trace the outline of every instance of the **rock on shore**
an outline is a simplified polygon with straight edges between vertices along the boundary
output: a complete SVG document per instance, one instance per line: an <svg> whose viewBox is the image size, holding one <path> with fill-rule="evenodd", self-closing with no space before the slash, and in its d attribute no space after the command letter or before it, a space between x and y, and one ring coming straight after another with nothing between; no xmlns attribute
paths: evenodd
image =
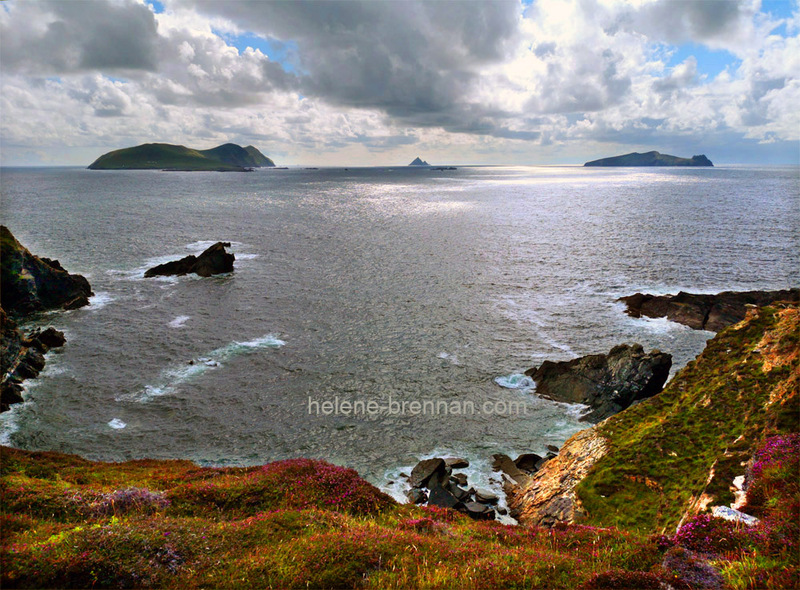
<svg viewBox="0 0 800 590"><path fill-rule="evenodd" d="M0 381L0 413L9 410L10 405L24 401L22 395L22 382L26 379L37 377L45 365L44 354L53 348L62 346L65 342L64 334L51 327L43 331L37 329L26 337L20 333L15 321L6 315L5 311L0 306L0 373L2 377Z"/></svg>
<svg viewBox="0 0 800 590"><path fill-rule="evenodd" d="M546 398L561 402L586 404L593 410L580 419L596 423L628 407L636 401L650 397L660 392L668 376L672 361L671 355L655 350L646 354L640 344L615 346L608 354L587 355L574 360L559 362L545 361L540 367L528 370L525 374L532 378L536 385L536 393Z"/></svg>
<svg viewBox="0 0 800 590"><path fill-rule="evenodd" d="M22 316L34 312L58 308L73 309L90 304L88 298L93 294L89 283L83 276L67 273L58 261L36 256L19 243L7 227L0 225L0 258L2 258L2 272L0 276L0 302L7 314L14 316Z"/></svg>
<svg viewBox="0 0 800 590"><path fill-rule="evenodd" d="M680 291L677 295L655 295L638 293L618 299L627 305L627 314L637 318L643 316L654 318L665 317L672 321L700 330L719 331L726 327L742 321L745 317L748 305L763 306L778 301L800 302L800 289L794 288L785 290L734 292L728 291L717 294L694 294Z"/></svg>
<svg viewBox="0 0 800 590"><path fill-rule="evenodd" d="M194 273L202 277L208 277L214 275L233 271L233 265L235 258L234 254L225 252L225 248L230 246L230 242L216 242L198 256L191 255L178 260L159 265L150 269L145 272L145 277L182 275Z"/></svg>

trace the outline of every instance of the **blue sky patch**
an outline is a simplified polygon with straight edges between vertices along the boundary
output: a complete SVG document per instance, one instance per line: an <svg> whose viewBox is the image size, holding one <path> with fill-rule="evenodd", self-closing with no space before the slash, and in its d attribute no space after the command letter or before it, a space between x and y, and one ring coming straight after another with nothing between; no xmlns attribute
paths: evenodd
<svg viewBox="0 0 800 590"><path fill-rule="evenodd" d="M274 39L269 39L249 32L236 35L215 30L211 30L217 35L224 39L228 44L236 48L241 55L248 47L259 50L264 54L268 56L270 60L281 65L286 72L293 73L298 73L299 68L298 47L295 42L285 42Z"/></svg>
<svg viewBox="0 0 800 590"><path fill-rule="evenodd" d="M724 50L712 50L702 45L688 43L677 47L668 64L668 67L673 67L678 65L691 56L695 57L697 61L697 71L699 76L707 75L707 80L712 79L731 65L731 71L741 62L735 56Z"/></svg>
<svg viewBox="0 0 800 590"><path fill-rule="evenodd" d="M155 14L160 14L165 12L165 8L162 2L161 2L157 0L150 0L149 3L152 7Z"/></svg>

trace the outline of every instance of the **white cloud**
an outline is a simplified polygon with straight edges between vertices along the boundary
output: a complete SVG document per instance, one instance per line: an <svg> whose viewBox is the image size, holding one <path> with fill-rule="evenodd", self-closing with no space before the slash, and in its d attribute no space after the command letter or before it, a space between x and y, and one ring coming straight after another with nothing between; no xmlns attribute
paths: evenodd
<svg viewBox="0 0 800 590"><path fill-rule="evenodd" d="M205 148L228 140L254 144L280 161L304 163L403 163L419 153L430 160L479 163L581 161L587 157L640 148L681 151L680 155L725 148L740 144L738 160L745 160L762 145L799 141L800 56L798 12L782 22L759 11L759 1L724 2L645 0L538 0L526 9L516 2L217 2L172 0L158 16L139 0L28 3L13 0L0 7L1 162L10 164L71 154L63 163L84 163L108 149L149 141L167 141ZM702 54L671 63L676 45L684 43L731 53L731 65L713 79L703 74ZM295 49L290 62L282 65L257 48L238 49L232 45L243 32Z"/></svg>

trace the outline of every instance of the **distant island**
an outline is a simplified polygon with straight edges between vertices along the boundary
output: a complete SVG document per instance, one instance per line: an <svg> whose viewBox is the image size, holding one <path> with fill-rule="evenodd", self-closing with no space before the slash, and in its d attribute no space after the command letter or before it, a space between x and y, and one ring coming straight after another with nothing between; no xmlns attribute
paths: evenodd
<svg viewBox="0 0 800 590"><path fill-rule="evenodd" d="M605 166L609 167L644 166L701 166L710 167L714 164L704 155L696 155L691 158L682 158L666 154L662 154L656 151L644 153L632 153L585 162L584 166Z"/></svg>
<svg viewBox="0 0 800 590"><path fill-rule="evenodd" d="M198 150L179 145L160 143L150 143L108 152L93 162L88 168L94 170L151 169L190 171L244 171L258 167L274 167L275 163L253 146L242 147L236 144L228 143L206 150Z"/></svg>
<svg viewBox="0 0 800 590"><path fill-rule="evenodd" d="M430 166L426 161L422 160L418 157L417 157L408 165L411 166Z"/></svg>

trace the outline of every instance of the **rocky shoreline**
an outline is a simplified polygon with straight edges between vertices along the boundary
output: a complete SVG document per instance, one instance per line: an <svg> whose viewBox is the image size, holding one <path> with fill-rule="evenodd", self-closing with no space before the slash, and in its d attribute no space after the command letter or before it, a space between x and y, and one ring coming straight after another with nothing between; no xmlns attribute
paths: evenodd
<svg viewBox="0 0 800 590"><path fill-rule="evenodd" d="M84 276L68 273L58 261L34 255L19 243L7 227L0 225L0 239L2 266L0 277L0 289L2 293L2 302L0 306L0 406L0 413L9 410L11 405L24 401L22 384L24 380L34 378L43 370L46 361L44 355L52 349L63 346L66 341L63 333L51 327L41 330L34 330L26 336L20 332L16 320L28 317L35 313L51 309L71 310L88 305L92 290Z"/></svg>
<svg viewBox="0 0 800 590"><path fill-rule="evenodd" d="M676 295L657 295L638 293L617 300L626 304L628 315L637 318L644 316L654 318L665 317L670 320L698 330L719 331L743 320L749 307L767 305L780 301L800 302L800 288L771 291L755 291L739 292L727 291L716 294L694 294L681 291Z"/></svg>

